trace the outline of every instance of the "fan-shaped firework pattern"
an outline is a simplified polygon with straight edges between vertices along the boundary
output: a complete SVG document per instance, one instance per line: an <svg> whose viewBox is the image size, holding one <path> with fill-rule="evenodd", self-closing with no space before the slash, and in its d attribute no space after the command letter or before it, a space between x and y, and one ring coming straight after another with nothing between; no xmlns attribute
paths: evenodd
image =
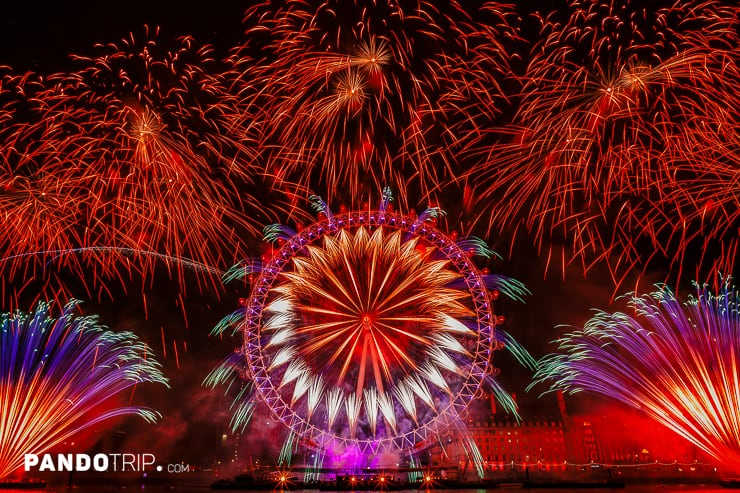
<svg viewBox="0 0 740 493"><path fill-rule="evenodd" d="M326 189L330 195L346 188L354 198L363 187L369 193L387 184L404 191L409 182L424 193L436 189L444 178L454 175L458 152L464 140L500 112L505 100L501 82L509 73L510 50L504 45L515 37L511 6L476 2L465 6L455 1L442 4L428 1L341 1L319 2L297 0L285 2L265 2L249 9L245 17L248 38L232 57L233 90L242 99L242 110L234 119L253 123L249 136L262 142L267 171L279 180L292 176L302 185Z"/></svg>
<svg viewBox="0 0 740 493"><path fill-rule="evenodd" d="M635 408L688 440L709 454L728 469L740 473L740 366L740 320L739 293L726 284L718 296L697 287L697 296L682 304L669 289L664 287L652 294L632 297L630 301L634 314L599 312L580 330L567 334L557 341L560 352L545 356L539 363L534 382L551 384L551 390L561 389L572 393L583 391L611 398Z"/></svg>
<svg viewBox="0 0 740 493"><path fill-rule="evenodd" d="M152 256L135 252L156 252L169 259L189 258L202 265L217 266L241 259L239 237L254 231L255 220L264 223L266 207L258 205L253 178L251 143L241 140L223 115L233 99L219 82L220 67L212 58L208 46L198 46L191 38L180 38L170 46L160 46L148 32L142 43L133 37L98 49L100 54L92 58L76 57L79 71L51 76L24 98L14 97L5 106L13 115L11 128L5 131L3 212L7 219L0 243L8 258L19 259L6 264L12 273L38 259L43 265L52 257L61 265L68 263L79 272L82 266L89 272L88 279L125 277L127 271L150 272ZM53 252L33 260L26 255L33 251ZM59 256L63 250L82 251L76 255Z"/></svg>
<svg viewBox="0 0 740 493"><path fill-rule="evenodd" d="M538 238L539 247L550 256L552 247L564 244L563 264L578 258L588 270L590 261L606 259L616 280L632 267L644 268L653 258L670 259L679 272L688 248L727 242L725 223L737 208L737 196L728 199L728 182L718 179L728 166L737 171L736 153L725 153L726 145L735 148L740 122L736 87L740 81L738 66L738 10L715 1L653 2L648 6L627 0L574 0L567 7L537 18L541 28L540 40L534 44L509 142L492 145L469 176L487 205L476 212L478 220L489 224L489 228L522 227ZM705 189L699 203L693 194L696 183L717 178L714 189ZM737 239L731 226L728 240L736 245ZM642 244L656 253L645 256Z"/></svg>
<svg viewBox="0 0 740 493"><path fill-rule="evenodd" d="M226 319L218 332L234 324L244 337L242 351L229 358L209 379L208 384L233 383L246 376L253 384L257 394L306 446L327 450L345 450L354 446L367 458L380 451L421 450L432 444L437 433L459 421L470 401L482 391L493 392L508 411L516 413L514 403L494 379L498 372L492 365L493 352L505 345L518 349L515 342L496 326L504 319L495 317L490 302L503 292L519 299L526 290L516 281L478 271L471 257L492 254L481 241L473 238L457 239L434 227L439 210L431 209L417 216L392 212L387 194L379 208L334 214L316 197L319 221L297 232L283 226L267 228L267 237L278 241L281 247L261 265L254 263L235 265L229 277L252 276L252 293L243 310ZM235 414L248 419L253 408L240 395ZM245 423L241 419L231 423L235 428Z"/></svg>
<svg viewBox="0 0 740 493"><path fill-rule="evenodd" d="M113 399L123 391L143 382L154 382L168 385L147 347L130 332L112 332L99 325L96 317L74 316L77 303L71 302L64 307L58 318L51 316L51 304L41 302L33 313L2 314L0 324L0 478L9 475L23 463L24 454L36 454L44 452L79 432L111 417L136 414L151 422L158 416L155 412L141 407L122 406Z"/></svg>

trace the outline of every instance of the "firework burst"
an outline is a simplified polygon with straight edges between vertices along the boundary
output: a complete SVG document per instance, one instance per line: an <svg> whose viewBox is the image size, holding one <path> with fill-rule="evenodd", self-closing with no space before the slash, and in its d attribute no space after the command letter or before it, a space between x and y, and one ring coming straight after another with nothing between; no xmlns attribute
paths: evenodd
<svg viewBox="0 0 740 493"><path fill-rule="evenodd" d="M493 392L508 411L516 413L514 403L493 378L499 373L492 365L492 353L508 344L512 350L517 344L497 326L503 321L492 313L491 301L502 292L519 299L526 290L516 281L477 270L471 257L492 254L479 239L448 236L434 226L439 211L434 208L414 217L393 212L387 193L378 209L333 214L319 198L314 199L320 220L298 232L281 225L266 228L268 238L279 241L280 247L268 260L236 265L228 277L252 276L252 293L243 310L228 318L217 330L235 326L244 337L244 346L211 375L210 385L246 378L252 391L308 446L324 450L355 448L368 458L381 451L418 451L432 444L441 427L458 423L469 402L482 391ZM244 426L254 406L242 388L232 426Z"/></svg>
<svg viewBox="0 0 740 493"><path fill-rule="evenodd" d="M509 73L509 53L504 44L514 37L511 8L484 3L466 6L451 1L443 6L432 2L314 2L266 2L249 9L245 16L247 39L232 58L234 91L242 98L242 111L234 116L238 122L251 117L250 138L262 142L267 172L278 181L290 177L304 185L321 186L332 194L346 186L353 197L362 189L375 190L388 183L403 191L411 184L426 194L456 172L456 156L463 138L501 111L505 99L500 81ZM484 115L474 109L486 107Z"/></svg>
<svg viewBox="0 0 740 493"><path fill-rule="evenodd" d="M0 328L0 479L10 474L22 464L24 455L42 453L87 428L115 416L138 415L150 422L156 420L158 414L145 408L119 405L112 400L123 391L143 382L154 382L167 385L167 381L147 348L133 334L125 332L117 333L109 331L100 325L95 317L82 317L72 314L78 304L70 301L57 319L52 317L50 304L41 302L33 313L2 314Z"/></svg>
<svg viewBox="0 0 740 493"><path fill-rule="evenodd" d="M255 194L252 144L236 134L224 114L234 100L219 81L220 64L213 60L210 49L185 37L161 47L156 32L147 31L143 41L133 36L118 43L99 46L95 57L73 57L79 71L51 75L44 80L14 81L14 90L5 106L13 124L3 134L4 173L0 198L6 226L0 238L6 260L2 268L29 278L33 263L48 275L46 267L53 258L55 267L68 267L75 272L87 272L86 282L97 287L111 279L123 280L135 273L146 279L155 265L152 259L176 259L166 265L182 277L182 258L204 266L229 265L241 257L239 239L257 232L254 224L263 224L270 211ZM212 287L219 287L218 278L201 269L201 279Z"/></svg>
<svg viewBox="0 0 740 493"><path fill-rule="evenodd" d="M728 469L737 472L740 461L740 387L738 362L740 354L740 316L738 292L726 285L719 295L714 295L705 288L697 288L697 295L683 305L669 289L664 287L654 293L630 298L631 314L598 312L582 329L567 334L557 341L560 352L545 356L539 363L534 382L550 384L552 390L562 390L572 393L583 391L614 399L638 410L696 445Z"/></svg>
<svg viewBox="0 0 740 493"><path fill-rule="evenodd" d="M736 154L726 152L726 145L735 146L740 121L734 89L740 81L736 49L738 10L713 1L655 2L648 7L628 0L577 0L560 10L536 18L541 30L540 41L535 42L523 81L523 89L508 141L471 149L482 157L468 175L487 205L474 213L491 228L522 228L537 238L540 249L551 259L553 246L565 245L562 264L580 260L587 271L593 261L605 260L617 282L630 268L643 268L654 260L670 260L679 274L686 253L712 232L712 240L722 242L721 233L703 225L706 204L719 204L727 193L727 186L704 191L713 194L698 203L690 201L695 183L717 177L730 163L737 170ZM651 249L656 254L644 256L641 245Z"/></svg>

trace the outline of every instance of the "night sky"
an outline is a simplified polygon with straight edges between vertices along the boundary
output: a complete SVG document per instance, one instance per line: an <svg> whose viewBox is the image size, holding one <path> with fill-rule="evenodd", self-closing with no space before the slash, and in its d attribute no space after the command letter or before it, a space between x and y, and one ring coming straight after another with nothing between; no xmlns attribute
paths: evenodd
<svg viewBox="0 0 740 493"><path fill-rule="evenodd" d="M86 313L100 313L102 322L114 329L132 330L149 343L162 361L172 385L172 390L137 389L136 401L159 410L165 418L153 428L131 419L119 426L127 430L127 446L150 447L165 454L174 453L190 443L197 447L225 428L227 401L199 385L213 366L237 344L234 340L219 340L208 335L215 323L237 306L238 299L247 295L244 289L232 287L220 295L190 288L185 299L187 317L179 304L176 282L168 280L166 272L158 272L154 288L147 292L146 317L140 291L135 285L128 293L120 292L115 303L88 301L83 305ZM48 2L14 1L4 6L0 22L0 65L8 65L18 72L32 71L44 74L67 70L71 66L68 54L90 54L95 43L116 42L130 33L141 34L145 26L160 26L159 40L188 34L214 45L218 57L242 39L241 21L245 3L233 0L206 2L145 1L107 2L85 0L73 2ZM549 344L563 329L557 325L580 325L590 317L592 308L611 309L614 296L635 288L637 281L642 289L665 279L664 272L656 265L646 272L628 276L618 290L602 266L597 266L584 276L579 265L564 270L553 269L545 275L545 260L526 238L511 252L507 240L491 235L488 242L505 257L496 267L503 273L523 281L532 293L525 305L512 302L502 302L497 310L506 316L506 328L537 358L550 348ZM553 396L536 399L537 391L525 393L529 375L504 353L497 360L504 387L517 394L524 418L558 416ZM110 444L116 442L109 434L101 442ZM580 401L574 400L572 409L579 410ZM177 347L179 362L175 361L173 345ZM162 331L167 342L162 348Z"/></svg>
<svg viewBox="0 0 740 493"><path fill-rule="evenodd" d="M0 25L2 29L0 36L2 63L15 67L18 71L31 70L42 72L58 71L69 67L68 54L87 54L95 43L117 42L131 33L141 33L145 25L151 27L160 26L163 38L190 35L224 49L232 46L241 33L240 27L245 3L232 0L221 1L214 5L192 2L159 1L155 2L137 1L111 4L84 0L69 2L12 2L5 6Z"/></svg>

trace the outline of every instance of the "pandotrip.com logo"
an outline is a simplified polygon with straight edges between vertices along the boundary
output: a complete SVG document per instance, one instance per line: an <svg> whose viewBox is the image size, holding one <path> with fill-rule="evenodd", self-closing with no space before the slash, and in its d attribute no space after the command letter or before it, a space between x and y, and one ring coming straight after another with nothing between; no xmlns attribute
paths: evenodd
<svg viewBox="0 0 740 493"><path fill-rule="evenodd" d="M103 472L149 472L153 471L175 473L190 472L190 465L178 463L158 464L155 455L150 453L114 453L108 454L100 453L91 455L82 453L74 454L69 453L65 454L24 454L24 472L84 472L88 471Z"/></svg>

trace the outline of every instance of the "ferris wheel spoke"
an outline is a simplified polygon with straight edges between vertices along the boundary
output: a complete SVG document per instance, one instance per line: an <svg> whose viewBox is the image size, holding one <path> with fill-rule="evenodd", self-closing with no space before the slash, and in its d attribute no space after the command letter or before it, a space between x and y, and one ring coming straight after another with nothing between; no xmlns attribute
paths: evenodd
<svg viewBox="0 0 740 493"><path fill-rule="evenodd" d="M432 343L427 337L417 334L411 331L402 329L392 325L379 321L376 324L381 327L385 328L390 331L400 334L428 347ZM419 319L412 317L401 317L391 320L396 321L422 323L426 321L425 319Z"/></svg>
<svg viewBox="0 0 740 493"><path fill-rule="evenodd" d="M332 333L318 337L316 341L306 345L305 349L308 354L311 354L325 346L336 339L342 336L353 328L350 326L346 326L342 329L338 329ZM351 339L351 336L341 345L337 352L341 351ZM311 327L307 327L302 330L305 332L312 332Z"/></svg>
<svg viewBox="0 0 740 493"><path fill-rule="evenodd" d="M340 298L332 294L327 290L320 287L309 286L313 295L318 295L318 297L322 297L332 302L338 306L343 308L348 311L355 311L359 308L355 304L351 302L351 297L349 297L347 292L343 290L339 292L345 296L346 301L341 300ZM296 287L303 288L302 284L306 281L300 276L285 276L288 277L295 277L294 283ZM331 279L333 275L326 276Z"/></svg>
<svg viewBox="0 0 740 493"><path fill-rule="evenodd" d="M345 319L345 321L331 322L327 322L327 324L332 323L338 323L336 324L346 323L346 321L354 320L356 319L356 315L352 313L340 312L340 311L314 307L310 306L299 306L299 309L303 312L329 316L340 319ZM318 325L325 325L323 324L315 324Z"/></svg>
<svg viewBox="0 0 740 493"><path fill-rule="evenodd" d="M368 306L374 306L378 309L378 300L381 295L385 292L386 286L391 278L393 273L397 271L396 266L397 268L398 256L394 256L390 258L389 264L386 269L386 272L379 286L374 291L374 295L372 301L372 305ZM398 235L392 235L391 237L393 242L400 241Z"/></svg>
<svg viewBox="0 0 740 493"><path fill-rule="evenodd" d="M351 337L347 338L334 353L330 359L327 365L331 365L335 361L336 361L349 343L352 342L352 345L347 355L339 373L337 381L339 386L343 381L352 359L356 347L359 340L358 334L362 331L362 326L358 325Z"/></svg>
<svg viewBox="0 0 740 493"><path fill-rule="evenodd" d="M355 268L350 262L346 255L343 255L344 264L346 268L346 272L351 281L352 287L354 291L354 296L350 296L347 292L348 299L351 299L357 311L362 311L366 309L361 302L363 298L359 288L355 273ZM337 277L335 276L329 276L332 277Z"/></svg>
<svg viewBox="0 0 740 493"><path fill-rule="evenodd" d="M396 344L391 337L383 333L380 333L380 336L387 347L389 347L394 354L396 355L396 359L400 361L404 361L410 368L416 370L417 368L417 364L410 356L406 354L407 352ZM375 341L375 334L372 335Z"/></svg>
<svg viewBox="0 0 740 493"><path fill-rule="evenodd" d="M364 386L365 373L366 369L368 351L369 337L363 337L363 345L361 354L361 358L356 388L356 393L359 397L362 393Z"/></svg>
<svg viewBox="0 0 740 493"><path fill-rule="evenodd" d="M350 292L340 278L332 271L326 273L326 279L342 296L347 301L341 302L337 301L338 304L348 310L356 312L362 310L362 304L358 301L362 298L358 298L357 294L356 285L354 295ZM354 274L351 270L347 272L354 284Z"/></svg>

